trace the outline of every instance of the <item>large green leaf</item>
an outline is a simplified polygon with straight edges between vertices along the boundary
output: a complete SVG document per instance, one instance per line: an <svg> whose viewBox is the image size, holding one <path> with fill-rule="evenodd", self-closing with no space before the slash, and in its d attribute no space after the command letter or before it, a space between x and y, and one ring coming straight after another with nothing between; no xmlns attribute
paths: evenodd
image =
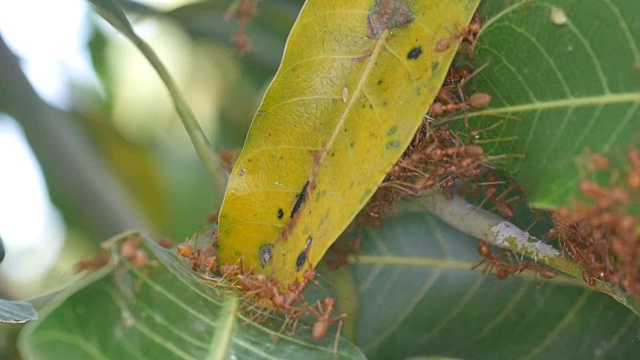
<svg viewBox="0 0 640 360"><path fill-rule="evenodd" d="M21 335L20 348L25 359L227 359L265 359L288 358L323 359L332 358L333 336L314 341L306 327L292 337L283 333L278 342L274 344L274 336L277 332L265 326L251 322L243 314L240 300L221 287L212 287L190 269L171 251L163 249L151 239L143 237L142 247L150 256L151 262L157 262L157 266L149 266L141 270L133 268L129 263L119 260L115 266L107 267L87 277L51 302L42 312L41 320L26 329ZM358 349L343 339L338 348L340 358L359 359L364 357ZM140 235L121 235L122 240Z"/></svg>
<svg viewBox="0 0 640 360"><path fill-rule="evenodd" d="M567 199L574 194L579 175L585 164L578 158L589 150L609 155L613 158L624 158L630 142L639 140L640 128L640 28L640 1L588 0L546 0L542 1L522 1L505 8L503 2L491 1L482 7L483 14L491 16L479 36L475 51L475 65L490 64L475 77L475 90L487 92L494 97L489 109L467 115L473 129L486 128L501 120L505 123L480 136L481 141L496 140L485 144L486 150L493 155L510 154L524 154L524 158L511 157L504 165L524 188L532 205L539 207L554 208L568 203ZM519 120L504 118L505 114L518 117Z"/></svg>
<svg viewBox="0 0 640 360"><path fill-rule="evenodd" d="M637 316L606 295L587 288L581 280L560 276L541 285L541 280L527 273L499 282L494 274L482 275L481 269L469 270L480 260L474 239L450 227L431 215L421 214L408 214L389 220L381 230L367 229L364 234L363 253L355 257L351 269L358 295L350 297L357 306L357 314L347 319L356 322L356 342L371 359L398 359L411 356L430 355L475 359L583 359L587 358L630 359L640 352L640 344L637 340Z"/></svg>

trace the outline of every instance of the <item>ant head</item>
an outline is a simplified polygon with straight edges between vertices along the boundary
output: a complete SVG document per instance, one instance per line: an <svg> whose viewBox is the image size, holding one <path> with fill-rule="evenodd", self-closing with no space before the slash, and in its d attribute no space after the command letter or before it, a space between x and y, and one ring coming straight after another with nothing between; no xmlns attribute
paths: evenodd
<svg viewBox="0 0 640 360"><path fill-rule="evenodd" d="M316 280L317 275L316 271L312 268L311 267L307 270L306 270L303 276L305 281L308 282L312 282Z"/></svg>
<svg viewBox="0 0 640 360"><path fill-rule="evenodd" d="M323 304L327 307L331 307L331 308L335 307L335 302L333 298L329 297L328 297L323 300Z"/></svg>
<svg viewBox="0 0 640 360"><path fill-rule="evenodd" d="M478 241L477 246L478 253L483 257L487 257L491 256L492 253L490 245L486 242L482 241Z"/></svg>

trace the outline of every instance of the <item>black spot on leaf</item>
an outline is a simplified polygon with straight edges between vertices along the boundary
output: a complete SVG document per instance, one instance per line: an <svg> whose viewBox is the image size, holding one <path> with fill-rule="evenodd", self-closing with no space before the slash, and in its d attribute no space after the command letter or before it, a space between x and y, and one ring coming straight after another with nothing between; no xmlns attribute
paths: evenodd
<svg viewBox="0 0 640 360"><path fill-rule="evenodd" d="M419 58L423 51L421 46L417 46L419 47L415 47L410 50L407 55L407 59L412 60Z"/></svg>

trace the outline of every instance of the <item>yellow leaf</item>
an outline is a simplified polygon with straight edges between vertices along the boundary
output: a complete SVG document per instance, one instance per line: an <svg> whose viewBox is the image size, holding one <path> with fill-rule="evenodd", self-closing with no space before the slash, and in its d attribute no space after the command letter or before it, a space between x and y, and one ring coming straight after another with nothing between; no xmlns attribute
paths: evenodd
<svg viewBox="0 0 640 360"><path fill-rule="evenodd" d="M329 247L352 220L375 191L387 172L408 145L442 83L460 42L454 41L448 50L439 53L433 50L439 41L452 36L468 24L480 0L453 1L449 0L418 1L400 0L307 0L289 36L283 61L253 121L243 149L229 180L219 219L219 260L222 264L235 262L242 257L246 269L277 277L283 287L300 277L309 266L315 267Z"/></svg>

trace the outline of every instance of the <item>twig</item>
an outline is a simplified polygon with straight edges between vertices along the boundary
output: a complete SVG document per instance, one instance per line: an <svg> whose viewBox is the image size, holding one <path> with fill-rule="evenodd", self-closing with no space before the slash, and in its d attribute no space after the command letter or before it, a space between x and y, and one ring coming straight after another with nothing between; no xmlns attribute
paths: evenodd
<svg viewBox="0 0 640 360"><path fill-rule="evenodd" d="M560 251L522 230L513 224L490 212L469 203L458 195L449 200L436 189L424 193L421 197L410 197L400 200L395 207L395 212L421 212L428 211L435 215L449 225L461 231L493 245L525 255L578 279L582 279L582 269L579 264L567 257L561 255ZM640 315L638 299L626 295L612 285L598 281L594 289L608 294L635 313Z"/></svg>

